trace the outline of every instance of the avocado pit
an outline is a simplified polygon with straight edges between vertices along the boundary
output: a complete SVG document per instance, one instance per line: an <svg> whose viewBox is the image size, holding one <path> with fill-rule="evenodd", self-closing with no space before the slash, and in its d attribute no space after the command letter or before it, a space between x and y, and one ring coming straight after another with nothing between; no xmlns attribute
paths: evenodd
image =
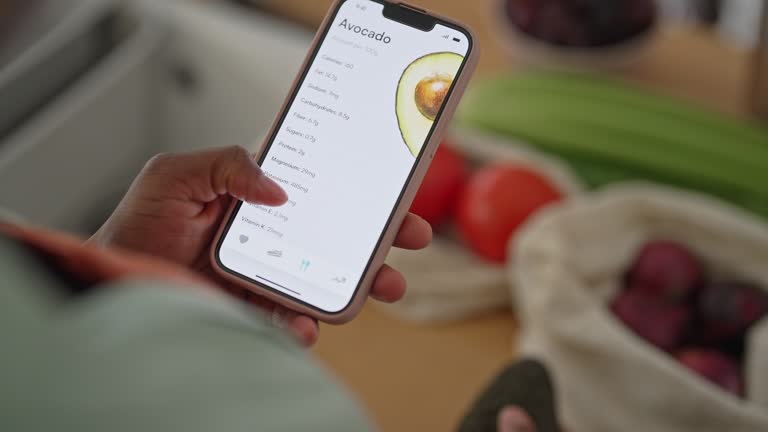
<svg viewBox="0 0 768 432"><path fill-rule="evenodd" d="M452 83L452 77L446 74L436 74L423 79L416 85L414 97L416 105L421 114L430 120L434 120L443 104Z"/></svg>

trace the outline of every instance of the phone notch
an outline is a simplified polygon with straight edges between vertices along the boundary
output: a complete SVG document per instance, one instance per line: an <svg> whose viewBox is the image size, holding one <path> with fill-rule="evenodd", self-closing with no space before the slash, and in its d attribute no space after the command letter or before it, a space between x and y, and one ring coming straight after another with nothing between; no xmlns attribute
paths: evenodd
<svg viewBox="0 0 768 432"><path fill-rule="evenodd" d="M382 12L384 17L399 23L427 32L431 31L437 23L437 19L427 14L425 10L401 3L395 3L385 2L384 7Z"/></svg>

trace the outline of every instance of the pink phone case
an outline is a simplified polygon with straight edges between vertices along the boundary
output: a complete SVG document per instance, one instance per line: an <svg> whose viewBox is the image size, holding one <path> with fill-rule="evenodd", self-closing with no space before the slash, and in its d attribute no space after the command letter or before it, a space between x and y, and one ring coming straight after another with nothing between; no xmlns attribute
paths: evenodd
<svg viewBox="0 0 768 432"><path fill-rule="evenodd" d="M390 222L356 292L347 307L337 313L328 313L304 304L291 298L252 283L228 272L220 267L216 258L216 249L237 202L231 205L213 241L210 256L212 266L220 276L276 303L298 312L314 317L321 321L333 324L342 324L350 321L359 313L367 298L370 288L390 249L423 179L448 125L477 65L479 58L479 51L475 34L470 28L453 20L425 10L408 5L407 7L423 12L443 22L451 24L461 29L471 37L471 48L464 67L445 105L443 112L437 123L433 132L406 188L403 197ZM336 0L321 24L301 68L281 109L267 136L273 137L282 115L289 107L291 96L297 91L304 70L310 66L312 55L318 48L325 30L331 23L334 13L345 0ZM258 160L266 149L265 144L255 156ZM406 5L404 2L388 1L394 4Z"/></svg>

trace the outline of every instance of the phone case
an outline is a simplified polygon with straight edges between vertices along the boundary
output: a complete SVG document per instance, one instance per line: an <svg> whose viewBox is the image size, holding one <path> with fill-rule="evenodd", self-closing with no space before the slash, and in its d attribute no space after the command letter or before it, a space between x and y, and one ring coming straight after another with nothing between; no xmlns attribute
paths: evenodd
<svg viewBox="0 0 768 432"><path fill-rule="evenodd" d="M419 188L446 129L467 86L479 60L479 49L475 33L468 27L456 21L417 7L413 7L404 2L384 0L388 3L402 5L427 14L443 22L451 24L461 29L471 37L471 48L461 74L455 82L455 86L445 103L445 107L430 139L424 146L423 154L418 163L399 203L365 274L356 292L347 307L337 313L329 313L302 303L286 296L262 287L228 272L220 267L216 258L216 249L238 201L233 202L224 218L212 243L210 258L214 270L222 277L276 303L324 322L334 324L341 324L351 321L362 309L376 275L383 264L404 219ZM325 30L331 23L335 11L347 0L335 0L319 28L305 59L271 128L267 137L274 136L282 115L289 107L291 97L301 83L301 77L306 69L311 66L312 55L318 48ZM264 144L254 157L258 159L267 148Z"/></svg>

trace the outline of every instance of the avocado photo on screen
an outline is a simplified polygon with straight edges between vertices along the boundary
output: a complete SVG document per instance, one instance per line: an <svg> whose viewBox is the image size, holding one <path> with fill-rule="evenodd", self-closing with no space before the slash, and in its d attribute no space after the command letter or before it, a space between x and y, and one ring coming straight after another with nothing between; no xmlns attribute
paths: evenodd
<svg viewBox="0 0 768 432"><path fill-rule="evenodd" d="M456 74L460 68L464 58L458 54L450 52L440 52L426 55L412 62L404 71L398 85L396 100L396 112L400 131L405 143L414 157L418 156L422 146L425 142L435 119L441 108Z"/></svg>

